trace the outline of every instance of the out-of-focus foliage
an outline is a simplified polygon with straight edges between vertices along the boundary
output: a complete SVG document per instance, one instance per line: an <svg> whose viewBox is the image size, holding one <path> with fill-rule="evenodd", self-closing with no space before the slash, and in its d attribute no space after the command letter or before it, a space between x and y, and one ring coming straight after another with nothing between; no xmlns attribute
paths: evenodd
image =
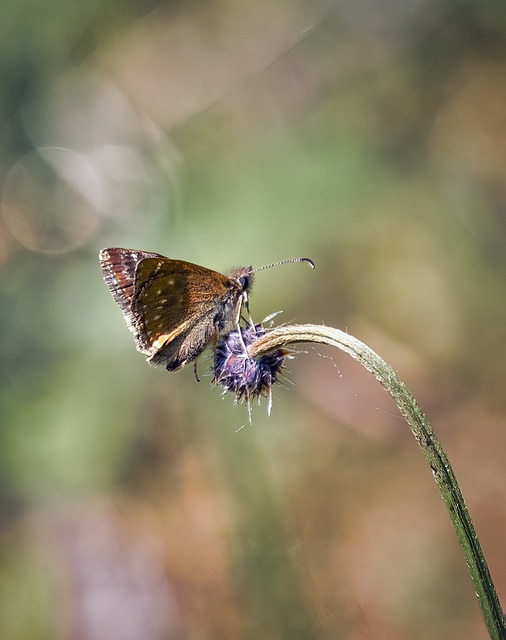
<svg viewBox="0 0 506 640"><path fill-rule="evenodd" d="M487 637L475 596L446 513L412 435L375 381L342 355L309 348L289 363L291 384L275 389L273 416L254 406L252 427L247 424L247 411L209 387L209 360L200 361L201 383L196 384L191 367L172 375L146 366L100 276L97 253L104 245L140 248L224 270L234 265L261 265L302 254L316 260L316 272L296 264L258 273L250 306L256 321L283 308L282 321L324 323L348 329L392 363L419 400L453 462L502 600L506 599L506 566L503 549L506 526L505 417L506 311L506 10L500 1L366 1L154 2L16 2L4 0L0 9L0 637L29 640L69 638L83 640L386 638L400 640Z"/></svg>

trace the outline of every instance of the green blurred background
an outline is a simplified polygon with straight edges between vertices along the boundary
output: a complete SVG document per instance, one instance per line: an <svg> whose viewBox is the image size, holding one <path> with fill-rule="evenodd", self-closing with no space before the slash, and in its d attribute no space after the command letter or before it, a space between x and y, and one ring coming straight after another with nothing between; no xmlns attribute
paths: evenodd
<svg viewBox="0 0 506 640"><path fill-rule="evenodd" d="M219 2L4 0L0 9L0 294L0 638L9 640L314 639L481 639L487 637L473 588L448 517L421 452L395 407L373 378L342 353L304 346L289 366L290 385L275 388L272 417L255 405L250 427L246 409L210 386L209 373L197 385L190 366L174 375L150 368L136 351L122 316L101 278L97 250L110 245L155 251L224 271L239 264L256 266L299 255L313 257L317 271L295 264L259 273L250 306L256 320L283 309L276 321L322 323L348 330L389 360L418 399L454 465L501 599L506 600L505 359L506 355L506 7L495 0L379 0Z"/></svg>

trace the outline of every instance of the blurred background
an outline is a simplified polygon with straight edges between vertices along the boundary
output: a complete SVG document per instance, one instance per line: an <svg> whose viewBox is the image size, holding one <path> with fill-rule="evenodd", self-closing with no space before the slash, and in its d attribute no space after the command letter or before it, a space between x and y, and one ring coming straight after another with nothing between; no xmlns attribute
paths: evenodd
<svg viewBox="0 0 506 640"><path fill-rule="evenodd" d="M175 374L150 368L135 350L133 339L100 274L97 251L106 245L143 249L224 271L239 264L258 266L299 255L313 257L318 269L289 265L258 273L250 306L256 321L283 309L276 322L323 323L350 331L389 361L417 398L448 453L472 516L501 599L506 601L505 359L506 355L506 8L493 0L320 0L200 1L114 0L89 2L4 0L0 12L0 382L0 637L19 640L307 639L476 640L488 637L460 549L431 474L407 425L375 379L342 353L303 345L287 367L288 384L276 386L271 418L264 404L253 407L253 426L248 425L247 410L211 386L210 359L200 361L201 384L196 383L191 366Z"/></svg>

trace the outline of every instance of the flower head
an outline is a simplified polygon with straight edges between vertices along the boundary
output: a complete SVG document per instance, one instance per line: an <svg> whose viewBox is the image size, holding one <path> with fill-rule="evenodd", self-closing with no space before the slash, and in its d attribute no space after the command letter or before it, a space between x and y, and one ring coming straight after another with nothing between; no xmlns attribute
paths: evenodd
<svg viewBox="0 0 506 640"><path fill-rule="evenodd" d="M235 393L236 402L245 401L249 404L251 399L265 397L269 397L269 414L271 407L271 386L278 381L282 373L283 363L288 351L283 349L279 349L255 358L251 358L247 351L248 346L258 338L266 334L266 329L260 324L240 327L240 332L235 329L220 339L215 349L213 370L214 374L214 382L221 385L224 393L229 391Z"/></svg>

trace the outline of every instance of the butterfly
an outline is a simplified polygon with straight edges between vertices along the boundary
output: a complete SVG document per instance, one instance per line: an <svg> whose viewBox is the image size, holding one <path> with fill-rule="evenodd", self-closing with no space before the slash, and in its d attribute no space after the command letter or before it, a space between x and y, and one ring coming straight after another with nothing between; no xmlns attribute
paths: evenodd
<svg viewBox="0 0 506 640"><path fill-rule="evenodd" d="M254 280L254 271L251 266L238 268L226 275L189 262L168 258L156 253L120 248L107 248L100 251L99 258L104 279L124 315L129 329L134 334L137 350L145 355L149 363L155 366L164 366L169 371L175 371L195 360L210 344L215 344L219 336L239 326L242 308L246 307L249 315L248 296Z"/></svg>

